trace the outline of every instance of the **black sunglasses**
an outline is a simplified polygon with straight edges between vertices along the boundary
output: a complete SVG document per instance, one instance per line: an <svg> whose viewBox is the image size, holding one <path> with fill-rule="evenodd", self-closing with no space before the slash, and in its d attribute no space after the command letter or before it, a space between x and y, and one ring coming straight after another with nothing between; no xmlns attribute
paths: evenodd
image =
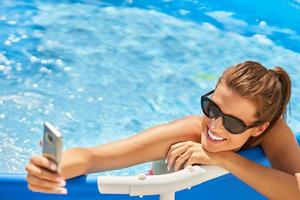
<svg viewBox="0 0 300 200"><path fill-rule="evenodd" d="M202 96L201 97L201 105L203 113L209 118L215 118L222 117L222 123L226 130L233 134L240 134L244 132L248 129L261 125L263 123L260 121L254 122L253 124L249 125L247 125L240 119L230 115L224 114L218 106L209 98L207 97L210 95L215 91L213 90L208 93Z"/></svg>

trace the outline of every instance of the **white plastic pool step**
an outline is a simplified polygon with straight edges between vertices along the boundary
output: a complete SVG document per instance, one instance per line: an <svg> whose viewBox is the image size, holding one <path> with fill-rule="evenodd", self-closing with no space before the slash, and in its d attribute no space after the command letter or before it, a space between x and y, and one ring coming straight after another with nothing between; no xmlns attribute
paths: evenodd
<svg viewBox="0 0 300 200"><path fill-rule="evenodd" d="M229 172L220 167L214 166L189 166L184 169L173 173L168 174L147 176L144 174L140 174L136 176L97 176L98 188L99 192L105 194L128 194L131 196L158 195L160 195L160 200L175 200L175 192L186 189L204 182L229 173Z"/></svg>

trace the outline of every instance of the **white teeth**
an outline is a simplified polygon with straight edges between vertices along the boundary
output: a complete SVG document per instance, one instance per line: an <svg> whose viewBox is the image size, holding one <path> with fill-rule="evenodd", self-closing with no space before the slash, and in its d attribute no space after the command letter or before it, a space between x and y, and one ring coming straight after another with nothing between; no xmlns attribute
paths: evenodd
<svg viewBox="0 0 300 200"><path fill-rule="evenodd" d="M208 130L208 134L210 138L214 140L219 141L225 140L225 138L223 138L213 135L210 130Z"/></svg>

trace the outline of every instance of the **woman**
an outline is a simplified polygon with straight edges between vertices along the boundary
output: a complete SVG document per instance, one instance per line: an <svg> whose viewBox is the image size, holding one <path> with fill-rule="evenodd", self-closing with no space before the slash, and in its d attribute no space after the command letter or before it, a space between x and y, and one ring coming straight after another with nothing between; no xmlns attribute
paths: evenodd
<svg viewBox="0 0 300 200"><path fill-rule="evenodd" d="M224 168L265 196L270 199L295 199L300 198L296 180L294 174L300 171L300 162L299 151L296 139L284 120L287 105L290 99L291 83L288 75L282 68L278 67L270 71L257 62L247 61L227 69L220 78L214 90L202 96L201 101L204 116L190 116L165 124L148 129L130 138L104 145L88 148L73 148L64 152L62 158L62 172L57 172L56 166L44 157L34 155L26 167L28 186L32 191L52 193L67 193L64 180L76 176L89 173L126 167L140 163L156 160L166 159L169 169L179 170L188 165L199 164L217 165ZM272 168L262 166L247 159L236 153L239 150L257 146L261 146L270 161Z"/></svg>

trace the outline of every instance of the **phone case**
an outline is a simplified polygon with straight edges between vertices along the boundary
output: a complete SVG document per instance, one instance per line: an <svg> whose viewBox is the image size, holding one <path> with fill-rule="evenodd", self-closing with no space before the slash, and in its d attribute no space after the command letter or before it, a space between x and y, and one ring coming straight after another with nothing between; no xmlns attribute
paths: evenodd
<svg viewBox="0 0 300 200"><path fill-rule="evenodd" d="M62 147L63 139L62 135L51 123L47 122L45 122L44 125L44 132L42 150L44 156L45 156L54 162L59 166L61 157Z"/></svg>

